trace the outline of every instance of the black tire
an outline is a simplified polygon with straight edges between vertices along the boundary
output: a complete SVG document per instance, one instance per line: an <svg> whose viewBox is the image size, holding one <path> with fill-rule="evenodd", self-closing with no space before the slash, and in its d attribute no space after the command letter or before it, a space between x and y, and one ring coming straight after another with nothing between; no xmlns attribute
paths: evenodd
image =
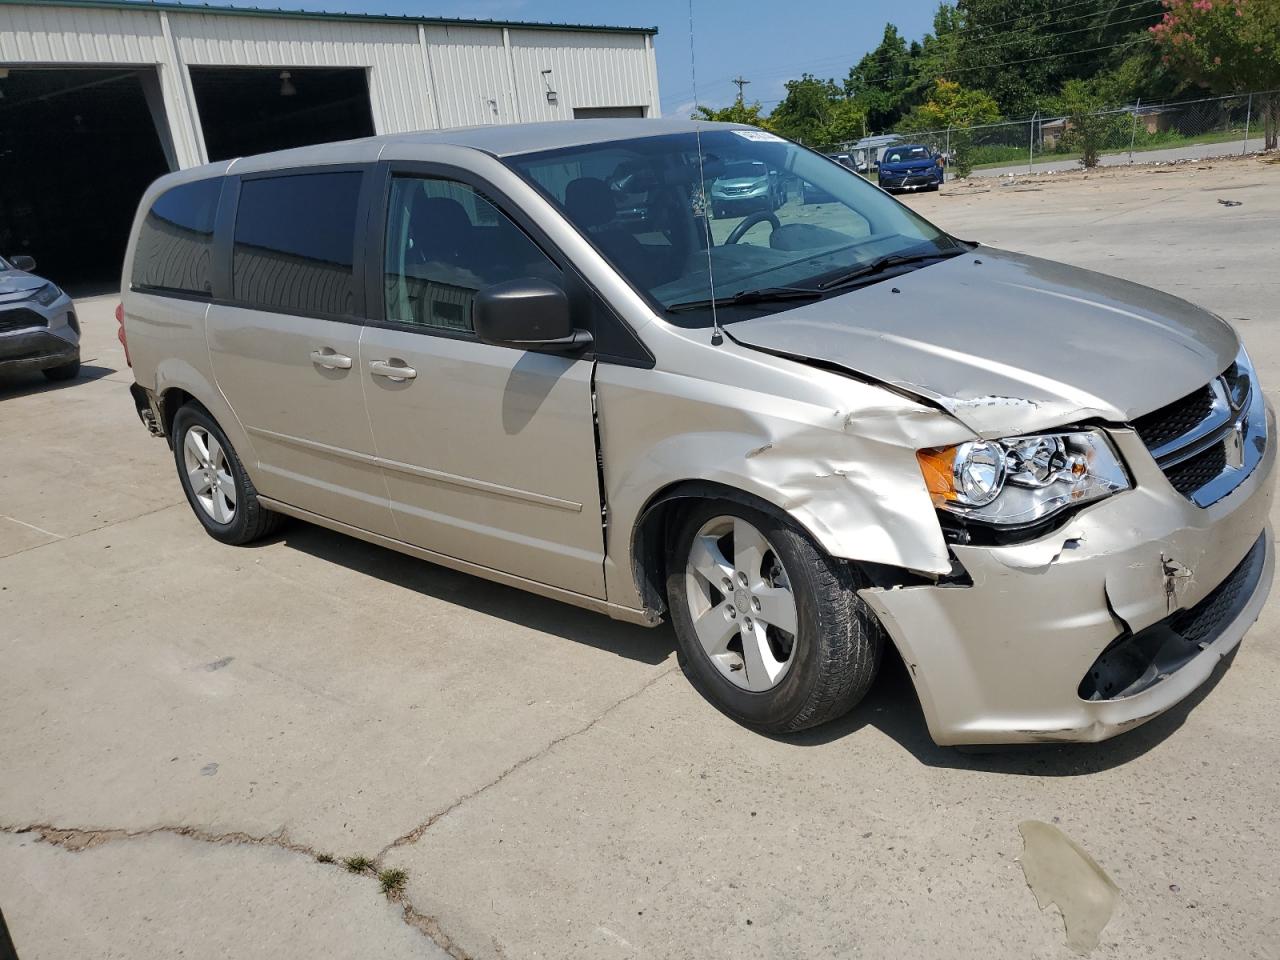
<svg viewBox="0 0 1280 960"><path fill-rule="evenodd" d="M770 734L791 733L830 721L848 712L865 696L879 668L885 637L877 619L855 591L865 584L852 566L829 557L804 531L786 518L732 502L710 501L695 505L682 516L668 559L667 598L678 642L679 662L692 685L719 710L743 725ZM754 525L777 551L796 601L798 626L789 669L774 688L757 693L735 685L715 666L697 638L688 604L686 565L695 536L707 522L718 516L738 517Z"/></svg>
<svg viewBox="0 0 1280 960"><path fill-rule="evenodd" d="M75 360L56 366L43 369L43 373L46 378L51 381L64 381L74 379L79 375L81 364L79 356Z"/></svg>
<svg viewBox="0 0 1280 960"><path fill-rule="evenodd" d="M203 407L193 403L188 403L179 408L173 420L172 431L174 457L181 484L195 516L214 539L230 545L244 545L271 535L281 526L285 517L263 507L258 501L256 490L235 450L218 424ZM224 451L229 474L235 485L235 510L229 522L221 523L215 520L198 501L184 462L184 451L188 432L194 427L201 427L215 438Z"/></svg>

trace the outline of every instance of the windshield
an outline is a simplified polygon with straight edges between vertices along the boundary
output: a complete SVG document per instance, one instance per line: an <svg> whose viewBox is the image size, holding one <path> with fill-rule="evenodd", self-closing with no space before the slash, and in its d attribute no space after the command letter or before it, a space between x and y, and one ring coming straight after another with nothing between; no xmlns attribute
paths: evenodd
<svg viewBox="0 0 1280 960"><path fill-rule="evenodd" d="M545 193L626 279L671 322L685 326L711 326L711 308L689 308L714 295L718 301L779 286L818 291L818 284L889 257L953 253L960 244L852 171L822 155L762 131L711 127L701 134L702 162L700 169L697 138L692 132L601 143L510 157L505 161ZM718 310L721 324L782 310L795 304L758 298L753 302ZM730 195L712 186L731 176L765 176L769 170L768 187Z"/></svg>
<svg viewBox="0 0 1280 960"><path fill-rule="evenodd" d="M2 257L0 257L0 271L8 270L13 269L11 265Z"/></svg>
<svg viewBox="0 0 1280 960"><path fill-rule="evenodd" d="M908 147L892 148L886 152L884 160L889 163L895 163L918 159L928 159L930 155L928 149L922 146L912 146Z"/></svg>

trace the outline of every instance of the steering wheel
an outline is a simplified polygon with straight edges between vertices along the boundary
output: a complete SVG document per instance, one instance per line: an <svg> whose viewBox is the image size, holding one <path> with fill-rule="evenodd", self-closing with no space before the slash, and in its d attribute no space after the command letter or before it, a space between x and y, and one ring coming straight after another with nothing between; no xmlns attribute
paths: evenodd
<svg viewBox="0 0 1280 960"><path fill-rule="evenodd" d="M780 222L772 211L758 211L747 216L733 229L724 242L726 244L736 244L752 227L761 222L767 221L771 223L772 229L777 230L780 226Z"/></svg>

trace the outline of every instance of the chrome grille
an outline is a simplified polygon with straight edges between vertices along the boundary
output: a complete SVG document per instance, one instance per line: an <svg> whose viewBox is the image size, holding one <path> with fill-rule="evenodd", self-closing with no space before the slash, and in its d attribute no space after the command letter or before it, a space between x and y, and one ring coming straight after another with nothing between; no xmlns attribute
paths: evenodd
<svg viewBox="0 0 1280 960"><path fill-rule="evenodd" d="M1199 506L1205 507L1227 495L1253 470L1265 446L1265 412L1260 393L1253 389L1252 371L1239 360L1208 384L1174 402L1136 419L1132 424L1175 490Z"/></svg>
<svg viewBox="0 0 1280 960"><path fill-rule="evenodd" d="M1210 385L1206 385L1195 392L1134 421L1133 426L1148 448L1157 448L1180 438L1191 431L1211 415L1213 408L1214 394Z"/></svg>

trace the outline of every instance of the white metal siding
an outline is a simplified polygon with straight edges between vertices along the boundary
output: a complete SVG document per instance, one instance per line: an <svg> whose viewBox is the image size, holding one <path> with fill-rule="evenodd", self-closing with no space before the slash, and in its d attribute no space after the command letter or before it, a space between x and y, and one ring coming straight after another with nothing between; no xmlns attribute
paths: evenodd
<svg viewBox="0 0 1280 960"><path fill-rule="evenodd" d="M572 119L574 107L651 106L656 98L650 92L649 56L644 36L639 34L595 34L573 31L527 30L511 29L510 36L516 89L522 113L521 119L527 121ZM557 94L557 104L550 104L546 99L547 81ZM551 69L545 82L541 70Z"/></svg>
<svg viewBox="0 0 1280 960"><path fill-rule="evenodd" d="M515 122L519 118L508 79L508 68L501 28L427 25L425 30L433 85L439 96L441 126L450 127Z"/></svg>
<svg viewBox="0 0 1280 960"><path fill-rule="evenodd" d="M136 13L132 11L0 6L0 62L15 63L74 64L98 63L119 64L154 64L168 61L160 20L155 12Z"/></svg>
<svg viewBox="0 0 1280 960"><path fill-rule="evenodd" d="M170 13L170 22L183 62L193 66L363 67L369 70L369 83L376 133L392 133L433 128L430 91L426 84L416 24L355 24L339 21L308 20Z"/></svg>
<svg viewBox="0 0 1280 960"><path fill-rule="evenodd" d="M247 16L147 9L132 10L0 5L0 65L153 65L157 70L177 159L182 168L203 162L206 155L187 73L187 65L291 67L318 66L362 67L368 71L371 105L376 132L389 133L454 126L572 118L574 107L644 106L651 117L659 115L655 61L651 42L644 34L345 20L311 20L293 17ZM547 69L559 103L548 104L541 70Z"/></svg>

